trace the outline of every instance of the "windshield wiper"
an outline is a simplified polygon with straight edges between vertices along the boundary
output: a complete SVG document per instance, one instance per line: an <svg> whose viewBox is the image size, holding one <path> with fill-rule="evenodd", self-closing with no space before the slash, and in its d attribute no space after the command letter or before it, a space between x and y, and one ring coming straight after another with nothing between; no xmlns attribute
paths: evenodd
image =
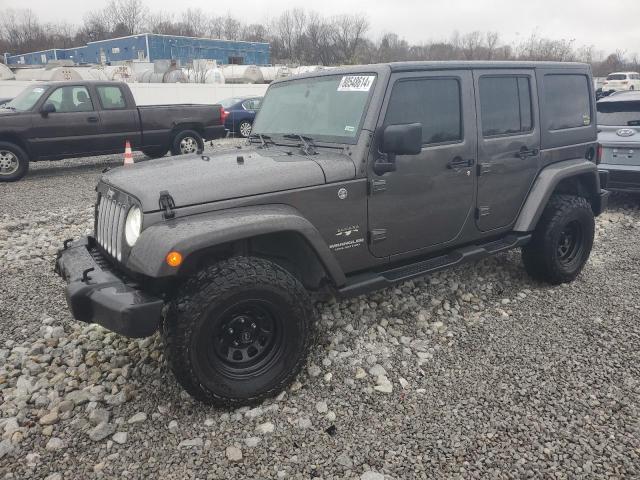
<svg viewBox="0 0 640 480"><path fill-rule="evenodd" d="M257 138L260 140L262 148L266 148L267 144L267 142L271 142L272 144L276 144L275 143L271 138L270 136L263 134L257 133L252 133L249 137L248 136L249 140Z"/></svg>
<svg viewBox="0 0 640 480"><path fill-rule="evenodd" d="M286 134L282 137L290 139L299 139L301 142L301 148L303 152L308 155L312 155L316 153L316 145L311 137L299 134Z"/></svg>

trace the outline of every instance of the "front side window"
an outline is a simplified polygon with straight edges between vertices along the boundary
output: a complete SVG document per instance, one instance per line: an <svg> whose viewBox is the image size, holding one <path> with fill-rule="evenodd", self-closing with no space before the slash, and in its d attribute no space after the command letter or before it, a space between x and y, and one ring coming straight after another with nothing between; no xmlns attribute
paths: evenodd
<svg viewBox="0 0 640 480"><path fill-rule="evenodd" d="M286 81L270 86L262 102L252 130L253 133L271 135L285 135L289 134L310 136L314 139L334 143L346 142L351 143L358 134L368 100L375 84L375 74L359 74L357 75L331 75Z"/></svg>
<svg viewBox="0 0 640 480"><path fill-rule="evenodd" d="M61 113L86 112L93 110L93 105L87 89L81 86L67 86L63 87L60 87L53 91L44 104L53 104L56 112Z"/></svg>
<svg viewBox="0 0 640 480"><path fill-rule="evenodd" d="M481 110L482 131L484 137L516 134L530 132L533 127L531 100L531 89L528 77L520 76L496 76L494 77L481 77L479 83Z"/></svg>
<svg viewBox="0 0 640 480"><path fill-rule="evenodd" d="M545 86L544 103L549 123L548 127L551 131L588 126L592 124L591 97L588 77L584 75L572 74L550 74L545 76Z"/></svg>
<svg viewBox="0 0 640 480"><path fill-rule="evenodd" d="M461 107L461 92L459 80L453 78L430 78L422 79L401 80L394 85L385 118L384 125L422 123L422 136L423 144L436 144L461 141L463 137Z"/></svg>
<svg viewBox="0 0 640 480"><path fill-rule="evenodd" d="M100 100L102 107L106 110L122 109L126 108L126 103L123 92L119 87L113 86L98 86L97 90Z"/></svg>

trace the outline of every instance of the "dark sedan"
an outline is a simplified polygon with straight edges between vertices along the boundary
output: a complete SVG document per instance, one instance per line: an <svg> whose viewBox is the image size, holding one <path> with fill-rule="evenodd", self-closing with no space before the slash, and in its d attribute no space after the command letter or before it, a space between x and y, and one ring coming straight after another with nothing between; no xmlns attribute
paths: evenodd
<svg viewBox="0 0 640 480"><path fill-rule="evenodd" d="M247 138L250 134L253 122L263 97L233 97L221 101L220 103L223 107L225 112L225 127L230 133Z"/></svg>

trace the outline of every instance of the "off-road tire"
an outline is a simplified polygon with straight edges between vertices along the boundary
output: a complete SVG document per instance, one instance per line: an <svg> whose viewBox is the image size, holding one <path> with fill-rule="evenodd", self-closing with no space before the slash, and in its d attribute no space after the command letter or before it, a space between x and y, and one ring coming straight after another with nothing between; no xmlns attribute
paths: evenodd
<svg viewBox="0 0 640 480"><path fill-rule="evenodd" d="M293 381L305 362L313 336L314 312L311 300L303 285L285 269L267 260L253 257L233 257L204 268L187 281L169 305L163 327L167 359L177 380L190 395L205 403L220 406L234 406L254 404L277 394ZM254 304L265 305L282 314L273 328L277 350L263 368L237 377L228 363L234 361L228 358L222 359L214 346L223 344L220 338L225 336L228 329L230 313ZM233 319L232 325L236 326L242 315Z"/></svg>
<svg viewBox="0 0 640 480"><path fill-rule="evenodd" d="M142 153L147 157L151 159L155 159L164 157L168 152L168 148L164 147L160 147L158 148L154 148L146 149L142 150Z"/></svg>
<svg viewBox="0 0 640 480"><path fill-rule="evenodd" d="M582 197L564 194L558 194L551 197L533 233L531 242L522 248L522 256L526 271L534 279L554 284L568 283L574 280L582 270L588 259L593 245L595 227L594 216L588 201ZM568 236L575 239L575 250L567 250L566 242L568 230L574 234Z"/></svg>
<svg viewBox="0 0 640 480"><path fill-rule="evenodd" d="M177 133L174 138L172 143L171 150L172 155L195 154L198 150L201 151L204 149L204 142L201 135L197 131L191 130L182 130ZM189 138L194 140L197 147L193 152L183 152L181 148L181 142L184 140Z"/></svg>
<svg viewBox="0 0 640 480"><path fill-rule="evenodd" d="M17 160L17 168L9 173L4 174L0 171L0 182L9 182L18 181L26 175L29 169L29 158L26 152L21 147L9 142L0 142L0 153L3 157L0 161L7 161L11 155ZM4 156L2 152L8 152L4 154Z"/></svg>

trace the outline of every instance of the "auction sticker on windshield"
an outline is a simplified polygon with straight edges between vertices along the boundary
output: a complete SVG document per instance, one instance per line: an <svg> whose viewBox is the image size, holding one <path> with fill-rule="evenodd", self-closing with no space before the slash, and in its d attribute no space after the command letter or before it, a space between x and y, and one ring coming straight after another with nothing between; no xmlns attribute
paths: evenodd
<svg viewBox="0 0 640 480"><path fill-rule="evenodd" d="M369 91L373 83L375 76L358 76L350 75L343 77L338 87L337 91Z"/></svg>

